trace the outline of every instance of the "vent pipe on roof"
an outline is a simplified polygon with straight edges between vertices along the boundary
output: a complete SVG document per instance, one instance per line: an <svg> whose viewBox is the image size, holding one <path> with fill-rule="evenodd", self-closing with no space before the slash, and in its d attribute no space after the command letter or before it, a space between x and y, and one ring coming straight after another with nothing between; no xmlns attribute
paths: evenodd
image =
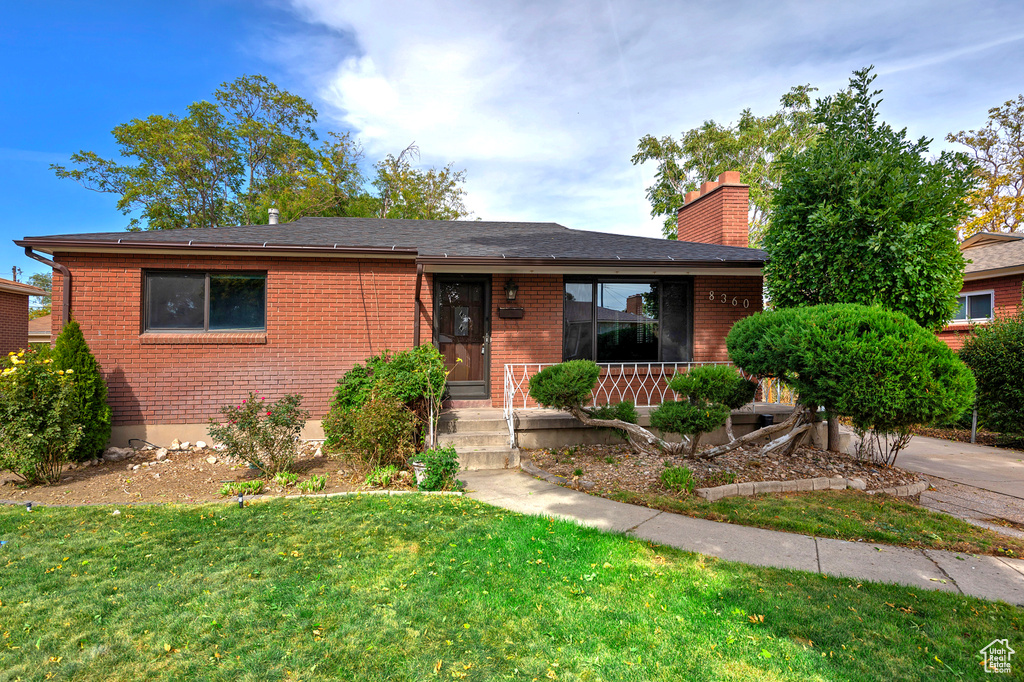
<svg viewBox="0 0 1024 682"><path fill-rule="evenodd" d="M277 225L279 222L279 210L275 208L270 208L268 211L268 221L270 225Z"/></svg>

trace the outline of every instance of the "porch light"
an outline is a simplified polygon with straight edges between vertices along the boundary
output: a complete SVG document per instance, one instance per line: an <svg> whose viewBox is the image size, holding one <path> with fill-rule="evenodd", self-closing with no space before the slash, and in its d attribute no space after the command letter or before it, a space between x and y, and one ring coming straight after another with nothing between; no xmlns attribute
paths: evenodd
<svg viewBox="0 0 1024 682"><path fill-rule="evenodd" d="M515 302L518 291L518 286L513 279L510 278L506 283L505 288L505 292L506 298L508 302Z"/></svg>

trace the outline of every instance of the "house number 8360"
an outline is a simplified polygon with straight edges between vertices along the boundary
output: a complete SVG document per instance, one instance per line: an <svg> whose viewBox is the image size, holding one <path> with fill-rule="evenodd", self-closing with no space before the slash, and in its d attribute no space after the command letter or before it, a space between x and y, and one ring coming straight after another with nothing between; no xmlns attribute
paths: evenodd
<svg viewBox="0 0 1024 682"><path fill-rule="evenodd" d="M724 294L720 294L721 298L720 301L723 303L730 303L727 294L723 293ZM716 300L716 296L714 291L709 291L708 300L712 301ZM739 300L734 296L731 301L731 306L736 306L739 304ZM749 308L749 299L743 299L743 308Z"/></svg>

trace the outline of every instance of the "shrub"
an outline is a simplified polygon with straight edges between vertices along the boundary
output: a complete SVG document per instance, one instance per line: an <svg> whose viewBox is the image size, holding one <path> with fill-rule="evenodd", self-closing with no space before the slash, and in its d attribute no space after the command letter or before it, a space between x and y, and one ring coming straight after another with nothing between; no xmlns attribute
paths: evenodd
<svg viewBox="0 0 1024 682"><path fill-rule="evenodd" d="M208 429L211 438L224 444L228 455L240 458L258 470L266 477L290 470L295 459L299 434L309 416L309 412L300 408L302 396L297 394L289 394L270 404L256 393L250 392L240 405L222 407L220 411L227 421L221 424L211 418Z"/></svg>
<svg viewBox="0 0 1024 682"><path fill-rule="evenodd" d="M418 483L418 489L422 491L437 491L455 487L456 483L455 477L460 469L457 452L454 447L447 447L430 449L416 456L412 461L424 464L426 468L426 474L422 481Z"/></svg>
<svg viewBox="0 0 1024 682"><path fill-rule="evenodd" d="M86 342L78 322L73 320L66 324L57 338L51 356L55 367L59 370L72 370L74 375L74 399L77 404L83 431L77 446L67 455L71 461L82 461L95 458L103 451L111 436L111 410L107 401L107 388L100 371L100 367Z"/></svg>
<svg viewBox="0 0 1024 682"><path fill-rule="evenodd" d="M226 496L236 496L240 494L256 495L262 493L265 485L263 480L252 480L248 481L238 481L225 483L220 489L219 494Z"/></svg>
<svg viewBox="0 0 1024 682"><path fill-rule="evenodd" d="M325 489L327 480L327 475L314 475L316 474L310 476L310 478L297 484L297 488L301 493L308 494L321 491Z"/></svg>
<svg viewBox="0 0 1024 682"><path fill-rule="evenodd" d="M8 470L30 483L55 483L59 481L61 466L78 444L82 436L83 428L79 421L79 408L74 391L74 370L58 370L50 359L39 359L34 351L22 351L16 354L12 352L5 358L0 376L0 470Z"/></svg>
<svg viewBox="0 0 1024 682"><path fill-rule="evenodd" d="M958 418L972 403L975 383L970 371L940 340L902 313L856 304L841 304L777 310L754 314L735 323L726 340L731 359L748 373L779 378L794 387L802 404L813 407L824 406L830 415L849 416L854 426L862 430L872 429L881 434L906 434L912 425L934 423ZM898 453L898 449L889 453L890 462ZM899 437L892 442L905 442Z"/></svg>
<svg viewBox="0 0 1024 682"><path fill-rule="evenodd" d="M667 467L661 472L660 479L662 484L666 489L679 493L692 494L695 486L692 470L686 467Z"/></svg>
<svg viewBox="0 0 1024 682"><path fill-rule="evenodd" d="M679 401L665 401L650 414L651 426L667 433L685 434L692 436L691 454L695 453L701 435L716 429L724 424L730 413L730 409L726 406L718 403Z"/></svg>
<svg viewBox="0 0 1024 682"><path fill-rule="evenodd" d="M634 424L638 423L639 419L639 415L633 402L628 400L611 405L599 406L587 411L594 419L615 419Z"/></svg>
<svg viewBox="0 0 1024 682"><path fill-rule="evenodd" d="M388 466L374 468L371 473L366 476L365 483L368 485L387 488L399 477L400 471L398 467L394 465L386 465Z"/></svg>
<svg viewBox="0 0 1024 682"><path fill-rule="evenodd" d="M392 354L389 350L368 359L365 365L357 364L338 381L331 401L329 413L323 419L326 446L336 450L351 449L351 440L354 434L354 424L360 409L372 398L398 402L408 408L420 423L425 423L429 429L436 426L439 404L444 391L447 374L443 357L437 349L429 343L411 349Z"/></svg>
<svg viewBox="0 0 1024 682"><path fill-rule="evenodd" d="M529 393L532 398L542 405L553 408L562 409L581 406L590 401L592 390L600 373L600 367L590 360L572 360L545 368L529 379Z"/></svg>
<svg viewBox="0 0 1024 682"><path fill-rule="evenodd" d="M354 413L351 422L352 435L342 443L342 448L360 459L370 469L389 464L401 465L415 451L414 442L415 416L411 410L395 398L383 398L373 397Z"/></svg>
<svg viewBox="0 0 1024 682"><path fill-rule="evenodd" d="M1015 316L997 319L986 325L979 325L974 328L974 333L966 339L958 355L972 370L977 381L977 402L979 418L988 429L1018 436L1024 435L1024 305Z"/></svg>
<svg viewBox="0 0 1024 682"><path fill-rule="evenodd" d="M684 373L678 373L669 380L668 385L673 391L690 399L725 405L731 410L738 409L753 401L757 387L756 383L744 378L734 367L727 365L706 365L695 367Z"/></svg>

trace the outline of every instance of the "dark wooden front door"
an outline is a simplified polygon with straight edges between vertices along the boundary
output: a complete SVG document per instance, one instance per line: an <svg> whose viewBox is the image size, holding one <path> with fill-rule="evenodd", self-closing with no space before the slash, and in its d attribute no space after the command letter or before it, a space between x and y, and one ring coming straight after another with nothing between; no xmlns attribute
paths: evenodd
<svg viewBox="0 0 1024 682"><path fill-rule="evenodd" d="M490 279L434 278L434 340L450 372L448 379L449 392L452 399L485 399L489 397Z"/></svg>

